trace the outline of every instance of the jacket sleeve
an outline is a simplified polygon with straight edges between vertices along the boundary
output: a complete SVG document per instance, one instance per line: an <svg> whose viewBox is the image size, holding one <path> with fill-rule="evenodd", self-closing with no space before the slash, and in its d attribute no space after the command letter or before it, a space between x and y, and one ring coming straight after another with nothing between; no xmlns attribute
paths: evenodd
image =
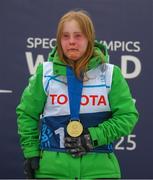
<svg viewBox="0 0 153 180"><path fill-rule="evenodd" d="M23 153L25 158L31 158L29 157L39 156L39 122L40 116L42 113L46 99L46 95L44 91L42 82L43 72L43 64L39 65L35 74L29 79L29 83L27 87L25 89L22 95L20 103L17 107L16 109L17 117L18 133L20 137L20 142Z"/></svg>
<svg viewBox="0 0 153 180"><path fill-rule="evenodd" d="M109 119L98 125L98 127L93 127L89 128L89 130L91 137L93 141L98 143L98 146L105 145L109 144L119 139L120 137L129 135L132 131L138 119L138 113L137 111L130 92L128 85L126 81L122 75L120 70L119 67L115 66L114 67L112 81L112 85L111 90L108 95L109 99L110 106L112 113L112 117Z"/></svg>

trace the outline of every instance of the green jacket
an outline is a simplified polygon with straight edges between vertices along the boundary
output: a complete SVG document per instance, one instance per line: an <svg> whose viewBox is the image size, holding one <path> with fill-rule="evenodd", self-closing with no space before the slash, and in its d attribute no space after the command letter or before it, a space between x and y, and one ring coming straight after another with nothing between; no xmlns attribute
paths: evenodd
<svg viewBox="0 0 153 180"><path fill-rule="evenodd" d="M98 146L103 145L109 144L119 139L120 137L128 135L131 133L138 119L138 113L133 102L129 88L126 81L123 77L120 70L117 66L114 66L112 85L111 90L108 95L111 109L112 113L112 118L109 119L100 124L96 127L89 128L90 133L92 140L97 140ZM43 67L41 63L37 69L36 73L30 78L28 86L25 89L22 95L20 103L17 107L16 111L18 119L17 118L18 129L18 133L20 137L20 141L23 152L25 158L28 158L40 155L39 142L39 122L40 116L43 112L44 106L47 98L43 88L42 80L43 74ZM60 61L55 47L50 54L48 60L53 62L53 70L55 74L66 76L66 66ZM101 62L101 56L105 57L105 61L108 61L108 55L106 51L102 53L101 51L104 47L96 42L95 46L95 50L97 53L97 55L91 58L88 65L88 69L92 69L97 67Z"/></svg>

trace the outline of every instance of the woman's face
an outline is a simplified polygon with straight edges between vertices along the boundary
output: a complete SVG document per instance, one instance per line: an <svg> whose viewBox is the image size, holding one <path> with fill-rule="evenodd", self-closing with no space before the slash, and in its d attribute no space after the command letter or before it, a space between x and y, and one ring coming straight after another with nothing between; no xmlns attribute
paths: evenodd
<svg viewBox="0 0 153 180"><path fill-rule="evenodd" d="M69 59L75 61L79 60L84 54L86 51L88 43L88 41L84 34L82 32L77 21L73 20L71 20L66 22L65 21L63 28L61 39L61 45L65 56Z"/></svg>

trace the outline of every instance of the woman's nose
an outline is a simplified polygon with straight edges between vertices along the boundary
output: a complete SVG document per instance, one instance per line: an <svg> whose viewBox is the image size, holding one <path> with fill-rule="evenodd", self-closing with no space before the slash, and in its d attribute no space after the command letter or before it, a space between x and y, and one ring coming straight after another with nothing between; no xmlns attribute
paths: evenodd
<svg viewBox="0 0 153 180"><path fill-rule="evenodd" d="M69 42L71 44L75 44L75 40L74 37L70 37Z"/></svg>

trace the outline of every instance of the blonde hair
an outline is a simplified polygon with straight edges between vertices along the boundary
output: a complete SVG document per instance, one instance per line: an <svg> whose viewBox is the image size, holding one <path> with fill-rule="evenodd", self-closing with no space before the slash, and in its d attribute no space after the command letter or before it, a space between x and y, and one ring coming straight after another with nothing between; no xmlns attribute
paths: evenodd
<svg viewBox="0 0 153 180"><path fill-rule="evenodd" d="M77 77L80 78L82 73L86 72L88 61L89 63L89 60L93 54L94 49L95 33L94 27L92 21L90 17L86 11L82 10L77 11L73 10L74 11L70 11L63 15L59 21L57 29L57 36L56 34L57 42L57 51L59 55L60 59L60 60L64 62L64 64L72 66ZM76 61L75 65L73 65L73 62L67 59L64 55L61 44L61 39L64 23L71 20L76 20L79 25L81 30L86 37L88 41L88 44L87 49L85 53L82 58Z"/></svg>

